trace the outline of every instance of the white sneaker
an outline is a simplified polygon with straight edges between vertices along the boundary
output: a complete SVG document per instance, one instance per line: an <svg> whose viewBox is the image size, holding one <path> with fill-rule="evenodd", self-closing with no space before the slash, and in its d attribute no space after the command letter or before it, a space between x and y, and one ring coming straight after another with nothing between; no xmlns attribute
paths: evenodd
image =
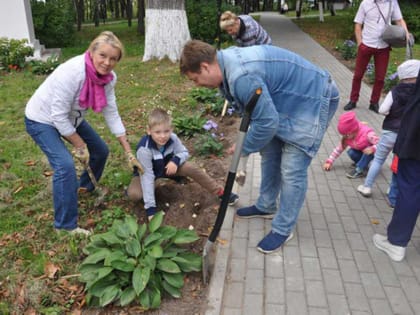
<svg viewBox="0 0 420 315"><path fill-rule="evenodd" d="M367 187L363 185L359 185L357 189L357 191L363 195L365 197L370 197L372 195L372 191L370 187Z"/></svg>
<svg viewBox="0 0 420 315"><path fill-rule="evenodd" d="M58 229L55 230L59 233L64 232L68 233L72 235L82 235L89 236L93 233L91 231L78 227L72 230Z"/></svg>
<svg viewBox="0 0 420 315"><path fill-rule="evenodd" d="M388 241L387 236L386 236L379 234L375 234L373 237L373 241L375 246L379 249L383 251L388 254L389 257L394 261L399 262L403 260L405 256L406 248L401 246L393 245Z"/></svg>

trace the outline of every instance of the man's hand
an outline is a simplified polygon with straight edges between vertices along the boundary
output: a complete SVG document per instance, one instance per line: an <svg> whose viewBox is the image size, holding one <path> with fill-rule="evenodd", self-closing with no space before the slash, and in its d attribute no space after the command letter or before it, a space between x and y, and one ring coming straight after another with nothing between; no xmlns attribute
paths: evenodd
<svg viewBox="0 0 420 315"><path fill-rule="evenodd" d="M170 161L166 166L165 169L166 167L166 175L171 176L176 174L178 167L174 162Z"/></svg>
<svg viewBox="0 0 420 315"><path fill-rule="evenodd" d="M75 157L84 165L88 163L89 161L90 156L86 144L83 145L83 146L76 148L75 148L73 152Z"/></svg>
<svg viewBox="0 0 420 315"><path fill-rule="evenodd" d="M130 168L132 169L137 168L138 172L141 174L145 173L141 165L137 159L133 154L132 152L126 152L126 156L128 161L129 167Z"/></svg>

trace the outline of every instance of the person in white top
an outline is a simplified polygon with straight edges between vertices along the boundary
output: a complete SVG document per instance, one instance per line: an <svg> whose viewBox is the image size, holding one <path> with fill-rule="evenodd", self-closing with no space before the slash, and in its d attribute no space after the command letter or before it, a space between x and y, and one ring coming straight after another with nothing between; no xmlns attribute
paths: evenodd
<svg viewBox="0 0 420 315"><path fill-rule="evenodd" d="M125 151L130 167L141 167L132 153L126 137L126 131L118 111L114 89L117 78L113 69L120 60L123 54L123 46L117 37L111 32L105 31L93 40L88 49L84 54L74 57L57 67L54 71L38 88L27 103L25 111L25 120L26 130L47 157L54 172L53 179L54 225L57 230L66 230L72 233L91 234L86 230L78 227L78 191L93 191L94 187L86 171L80 176L80 183L77 177L74 161L71 153L65 144L64 140L71 144L75 157L85 164L89 164L97 181L101 178L109 152L106 144L85 119L85 115L90 107L95 113L102 113L110 130L117 138Z"/></svg>
<svg viewBox="0 0 420 315"><path fill-rule="evenodd" d="M407 40L409 37L409 33L401 12L400 8L396 0L363 0L360 5L354 20L355 25L354 30L358 48L350 98L349 102L344 108L344 110L351 110L356 107L360 91L362 79L372 56L374 57L375 73L375 80L370 99L369 109L377 113L380 105L378 105L381 94L388 65L391 47L381 39L382 34L387 24L386 20L391 9L391 19L395 24L400 25L406 30Z"/></svg>

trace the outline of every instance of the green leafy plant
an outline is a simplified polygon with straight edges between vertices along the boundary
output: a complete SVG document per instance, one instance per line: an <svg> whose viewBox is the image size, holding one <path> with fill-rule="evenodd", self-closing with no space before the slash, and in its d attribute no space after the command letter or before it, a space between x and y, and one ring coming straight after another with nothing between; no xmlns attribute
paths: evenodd
<svg viewBox="0 0 420 315"><path fill-rule="evenodd" d="M197 115L185 117L177 117L173 119L173 123L179 135L186 136L184 137L191 138L194 134L199 133L203 133L204 131L203 126L206 122L206 119L197 114Z"/></svg>
<svg viewBox="0 0 420 315"><path fill-rule="evenodd" d="M131 216L126 216L124 220L116 220L108 232L92 236L89 244L84 248L84 252L88 255L81 264L80 269L81 275L80 280L86 284L86 299L89 305L104 306L113 303L123 306L136 302L146 309L157 308L161 305L162 296L165 292L178 299L181 295L181 289L184 284L184 273L201 270L201 256L187 251L182 245L188 244L199 239L195 232L185 229L180 229L170 226L162 226L163 212L159 212L153 218L148 225L144 224L139 226L136 219Z"/></svg>
<svg viewBox="0 0 420 315"><path fill-rule="evenodd" d="M357 46L355 42L351 40L345 40L342 44L337 46L336 49L337 50L340 52L341 52L342 57L346 60L352 59L356 57L357 53Z"/></svg>
<svg viewBox="0 0 420 315"><path fill-rule="evenodd" d="M26 44L29 42L25 39L20 40L14 39L9 39L5 37L0 37L0 70L10 71L11 70L17 70L23 68L25 65L25 58L33 55L34 49Z"/></svg>
<svg viewBox="0 0 420 315"><path fill-rule="evenodd" d="M195 88L190 91L188 95L188 99L193 100L189 102L193 104L196 103L200 103L205 105L206 112L215 115L221 114L223 107L224 100L215 90L204 88Z"/></svg>
<svg viewBox="0 0 420 315"><path fill-rule="evenodd" d="M387 73L385 77L383 91L386 92L390 91L394 86L398 84L399 80L397 70L397 65L393 63L392 63L388 66L387 71ZM373 85L375 81L375 68L373 63L369 63L367 67L367 70L365 74L366 79L368 83Z"/></svg>
<svg viewBox="0 0 420 315"><path fill-rule="evenodd" d="M57 57L55 56L51 56L53 57L49 57L46 61L32 60L30 62L30 69L32 73L39 75L45 75L49 74L54 71L56 67L60 64Z"/></svg>
<svg viewBox="0 0 420 315"><path fill-rule="evenodd" d="M194 146L196 153L202 156L207 156L212 155L221 156L223 153L223 145L220 141L219 143L216 138L212 135L208 133L198 136Z"/></svg>

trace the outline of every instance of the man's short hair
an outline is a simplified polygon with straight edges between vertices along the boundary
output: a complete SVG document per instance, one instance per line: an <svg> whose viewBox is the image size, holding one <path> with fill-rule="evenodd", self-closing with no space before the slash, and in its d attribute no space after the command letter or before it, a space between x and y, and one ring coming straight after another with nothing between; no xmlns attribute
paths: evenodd
<svg viewBox="0 0 420 315"><path fill-rule="evenodd" d="M209 44L199 40L189 40L185 45L181 54L180 61L180 72L184 75L189 72L196 73L200 73L201 62L206 62L210 64L216 60L216 48Z"/></svg>

